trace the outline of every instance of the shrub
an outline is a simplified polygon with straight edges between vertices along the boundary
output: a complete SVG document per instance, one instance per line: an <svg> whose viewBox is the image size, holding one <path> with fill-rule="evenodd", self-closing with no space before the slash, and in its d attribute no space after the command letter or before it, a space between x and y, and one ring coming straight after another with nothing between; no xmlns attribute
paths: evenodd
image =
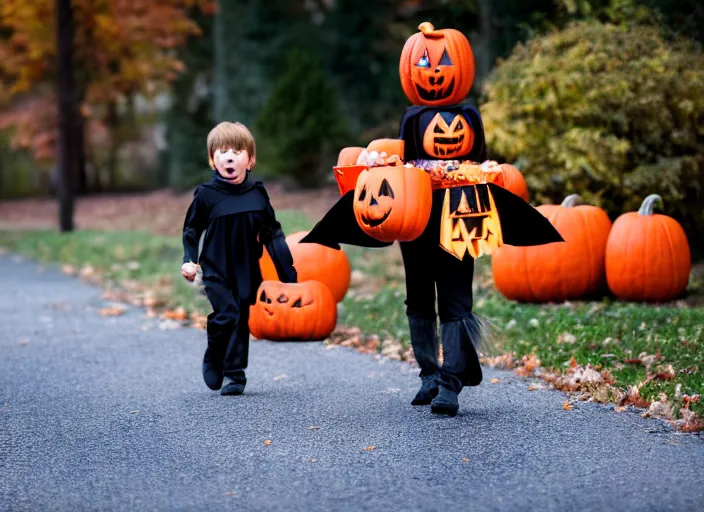
<svg viewBox="0 0 704 512"><path fill-rule="evenodd" d="M663 197L666 211L685 225L691 242L704 239L704 58L699 45L686 39L667 39L656 26L617 26L583 22L570 25L564 30L533 39L516 47L511 56L494 70L485 85L482 111L491 157L515 163L524 173L532 195L540 202L558 203L566 195L578 193L589 203L604 207L612 218L625 211L635 210L647 194L658 193Z"/></svg>
<svg viewBox="0 0 704 512"><path fill-rule="evenodd" d="M288 55L285 70L275 83L270 97L256 120L258 160L262 166L275 174L292 176L301 186L311 187L321 185L327 175L332 176L332 168L347 128L340 111L335 91L330 84L319 60L309 51L294 47Z"/></svg>

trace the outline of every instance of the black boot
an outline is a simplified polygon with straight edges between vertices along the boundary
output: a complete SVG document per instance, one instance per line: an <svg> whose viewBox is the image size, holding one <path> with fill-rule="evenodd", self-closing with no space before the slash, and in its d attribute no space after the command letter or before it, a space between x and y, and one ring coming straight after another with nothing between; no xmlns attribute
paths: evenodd
<svg viewBox="0 0 704 512"><path fill-rule="evenodd" d="M221 395L242 395L245 389L246 383L246 377L244 371L237 371L232 374L227 376L232 380L221 389Z"/></svg>
<svg viewBox="0 0 704 512"><path fill-rule="evenodd" d="M420 376L422 379L422 384L420 389L411 403L411 405L428 405L437 393L436 373L438 366L438 352L437 325L435 319L424 318L413 315L408 315L409 326L411 337L411 344L414 352L414 356L421 369Z"/></svg>
<svg viewBox="0 0 704 512"><path fill-rule="evenodd" d="M411 403L413 406L430 404L433 399L438 393L438 385L436 379L436 375L422 376L422 384L420 389Z"/></svg>
<svg viewBox="0 0 704 512"><path fill-rule="evenodd" d="M431 403L431 412L435 414L444 414L450 416L455 416L457 413L459 408L458 399L458 395L456 392L449 389L444 386L440 385L438 389L438 393Z"/></svg>
<svg viewBox="0 0 704 512"><path fill-rule="evenodd" d="M483 376L476 347L481 343L482 331L476 316L472 315L466 318L441 324L443 353L443 364L439 371L438 383L457 393L461 392L462 386L476 386L481 383Z"/></svg>
<svg viewBox="0 0 704 512"><path fill-rule="evenodd" d="M205 351L202 367L203 378L206 384L210 389L217 390L221 388L224 376L223 371L222 356L218 357L215 353L216 351L209 347Z"/></svg>

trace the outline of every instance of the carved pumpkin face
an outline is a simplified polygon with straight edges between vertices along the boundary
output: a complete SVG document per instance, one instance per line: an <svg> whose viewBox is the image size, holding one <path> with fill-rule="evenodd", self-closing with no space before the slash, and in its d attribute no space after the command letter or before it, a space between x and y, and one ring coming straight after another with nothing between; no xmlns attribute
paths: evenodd
<svg viewBox="0 0 704 512"><path fill-rule="evenodd" d="M461 115L456 115L451 113L439 112L433 118L426 128L423 139L423 148L428 154L441 159L449 159L458 156L467 154L471 151L474 141L474 133L466 119Z"/></svg>
<svg viewBox="0 0 704 512"><path fill-rule="evenodd" d="M308 281L301 283L283 283L276 281L263 281L258 289L256 303L250 308L249 329L256 338L275 341L294 340L318 341L326 338L334 330L337 320L336 304L328 287L317 281Z"/></svg>
<svg viewBox="0 0 704 512"><path fill-rule="evenodd" d="M440 247L461 260L467 252L475 259L483 255L491 254L496 248L502 244L502 233L498 214L491 191L487 185L476 185L446 189L442 208L440 234Z"/></svg>
<svg viewBox="0 0 704 512"><path fill-rule="evenodd" d="M356 184L353 208L357 222L364 232L380 241L391 242L396 240L409 241L418 237L424 230L429 219L432 203L432 193L430 177L423 169L401 166L388 166L386 167L376 167L361 172Z"/></svg>
<svg viewBox="0 0 704 512"><path fill-rule="evenodd" d="M399 69L402 88L411 103L419 105L439 106L459 103L465 98L472 86L475 70L473 54L469 42L461 32L453 29L435 30L432 24L425 22L418 27L421 32L414 34L406 41L401 55Z"/></svg>

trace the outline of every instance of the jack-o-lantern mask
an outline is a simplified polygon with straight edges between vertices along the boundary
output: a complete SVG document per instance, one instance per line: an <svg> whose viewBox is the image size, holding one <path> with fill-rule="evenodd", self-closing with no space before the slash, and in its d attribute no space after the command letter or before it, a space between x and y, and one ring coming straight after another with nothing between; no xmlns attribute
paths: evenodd
<svg viewBox="0 0 704 512"><path fill-rule="evenodd" d="M444 112L438 112L430 122L425 130L423 137L423 148L427 154L438 158L445 159L453 158L468 154L471 150L474 142L474 133L467 119L460 114Z"/></svg>
<svg viewBox="0 0 704 512"><path fill-rule="evenodd" d="M430 176L424 170L412 167L399 166L373 167L361 173L356 184L353 207L356 220L362 230L375 239L385 242L414 240L423 232L429 219L432 205L432 192Z"/></svg>
<svg viewBox="0 0 704 512"><path fill-rule="evenodd" d="M328 287L317 281L308 281L301 283L283 283L276 281L263 281L258 289L256 302L250 310L249 325L250 331L256 338L275 341L294 340L303 340L316 341L324 339L334 330L337 320L336 304Z"/></svg>
<svg viewBox="0 0 704 512"><path fill-rule="evenodd" d="M491 254L496 248L502 244L502 231L499 217L491 190L485 183L477 185L451 188L446 189L442 208L440 232L440 246L449 253L462 260L467 252L475 259L483 255Z"/></svg>
<svg viewBox="0 0 704 512"><path fill-rule="evenodd" d="M432 24L425 22L419 25L420 32L413 35L407 40L401 54L399 68L401 84L405 94L413 104L435 106L458 104L465 98L472 86L475 70L473 53L469 42L461 32L453 29L435 30Z"/></svg>

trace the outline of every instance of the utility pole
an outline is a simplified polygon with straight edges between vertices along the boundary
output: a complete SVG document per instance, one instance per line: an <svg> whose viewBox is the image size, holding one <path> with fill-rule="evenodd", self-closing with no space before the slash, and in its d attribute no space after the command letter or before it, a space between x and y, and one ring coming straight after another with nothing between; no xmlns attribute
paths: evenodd
<svg viewBox="0 0 704 512"><path fill-rule="evenodd" d="M74 177L77 166L76 155L75 127L77 122L76 91L75 79L73 73L73 23L72 0L56 0L58 69L59 154L58 192L59 212L59 224L61 233L73 231L74 199Z"/></svg>

